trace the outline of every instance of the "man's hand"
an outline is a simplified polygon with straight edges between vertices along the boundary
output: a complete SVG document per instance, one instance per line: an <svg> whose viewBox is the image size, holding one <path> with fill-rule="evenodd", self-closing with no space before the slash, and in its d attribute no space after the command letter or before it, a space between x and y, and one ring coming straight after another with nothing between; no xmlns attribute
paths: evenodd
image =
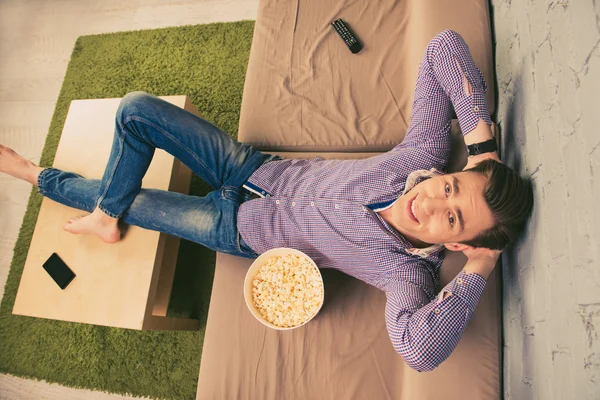
<svg viewBox="0 0 600 400"><path fill-rule="evenodd" d="M487 159L492 159L498 162L502 163L497 154L497 152L491 152L489 153L484 153L477 155L468 157L466 166L463 169L463 171L475 167L478 163Z"/></svg>
<svg viewBox="0 0 600 400"><path fill-rule="evenodd" d="M462 251L467 256L468 260L464 268L465 273L476 273L486 279L492 272L501 253L501 250L493 250L485 248L478 248L470 247Z"/></svg>
<svg viewBox="0 0 600 400"><path fill-rule="evenodd" d="M476 260L480 260L494 264L495 264L500 255L502 251L500 250L494 250L486 248L481 247L481 248L470 247L462 251L468 257L469 261Z"/></svg>

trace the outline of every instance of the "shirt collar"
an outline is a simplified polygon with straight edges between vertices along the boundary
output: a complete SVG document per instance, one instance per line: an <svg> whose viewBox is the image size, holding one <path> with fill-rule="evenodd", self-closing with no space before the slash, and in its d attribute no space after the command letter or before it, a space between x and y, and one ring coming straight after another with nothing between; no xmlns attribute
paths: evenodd
<svg viewBox="0 0 600 400"><path fill-rule="evenodd" d="M409 191L415 186L422 181L430 178L436 176L443 175L443 173L434 168L428 170L416 170L410 173L406 181L404 190L402 194L403 195ZM437 252L441 250L444 246L440 244L435 244L425 248L414 248L416 247L405 248L405 251L409 254L424 258L428 257L432 254ZM405 241L407 243L411 243L406 240Z"/></svg>

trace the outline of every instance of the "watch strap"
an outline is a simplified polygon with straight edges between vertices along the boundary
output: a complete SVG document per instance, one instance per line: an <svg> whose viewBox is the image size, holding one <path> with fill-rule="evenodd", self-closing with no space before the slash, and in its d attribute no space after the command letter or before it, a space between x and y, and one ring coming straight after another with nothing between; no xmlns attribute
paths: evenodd
<svg viewBox="0 0 600 400"><path fill-rule="evenodd" d="M472 156L484 153L492 152L497 150L497 144L495 139L491 139L484 142L479 143L475 143L467 146L468 152L468 156Z"/></svg>

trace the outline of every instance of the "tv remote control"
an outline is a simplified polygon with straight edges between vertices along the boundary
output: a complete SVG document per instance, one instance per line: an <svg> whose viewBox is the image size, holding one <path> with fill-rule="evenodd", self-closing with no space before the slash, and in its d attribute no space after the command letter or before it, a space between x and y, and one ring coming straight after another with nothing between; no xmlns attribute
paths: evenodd
<svg viewBox="0 0 600 400"><path fill-rule="evenodd" d="M363 47L356 37L347 25L341 18L340 18L330 23L343 40L350 50L354 54L358 53Z"/></svg>

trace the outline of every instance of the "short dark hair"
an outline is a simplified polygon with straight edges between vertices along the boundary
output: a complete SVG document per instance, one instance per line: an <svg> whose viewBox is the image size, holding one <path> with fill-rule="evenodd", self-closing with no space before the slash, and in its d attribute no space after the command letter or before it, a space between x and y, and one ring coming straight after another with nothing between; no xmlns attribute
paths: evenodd
<svg viewBox="0 0 600 400"><path fill-rule="evenodd" d="M475 238L461 243L476 247L483 247L491 249L502 250L516 237L523 228L533 208L533 193L531 181L523 178L515 171L504 164L488 158L467 171L479 173L487 178L483 193L485 201L490 209L495 220L495 226L479 234Z"/></svg>

